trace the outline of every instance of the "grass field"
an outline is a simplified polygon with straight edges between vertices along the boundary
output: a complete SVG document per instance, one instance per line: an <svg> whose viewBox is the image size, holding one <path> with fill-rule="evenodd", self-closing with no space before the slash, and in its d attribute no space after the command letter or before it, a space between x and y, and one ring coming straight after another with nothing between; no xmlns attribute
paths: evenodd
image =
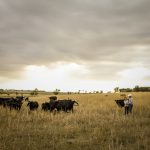
<svg viewBox="0 0 150 150"><path fill-rule="evenodd" d="M62 95L58 95L58 99L69 98L75 99L79 104L79 106L74 107L74 113L55 113L43 112L40 107L38 111L30 112L29 111L26 106L26 101L23 105L20 112L14 110L10 112L9 110L2 107L0 107L0 150L81 150L139 150L150 150L150 93L133 93L134 102L133 115L124 116L124 110L120 108L115 104L114 100L120 98L120 94L111 94L111 93L106 96L106 94L82 94ZM48 101L48 95L39 95L36 97L31 97L30 100L37 100L40 104L43 102Z"/></svg>

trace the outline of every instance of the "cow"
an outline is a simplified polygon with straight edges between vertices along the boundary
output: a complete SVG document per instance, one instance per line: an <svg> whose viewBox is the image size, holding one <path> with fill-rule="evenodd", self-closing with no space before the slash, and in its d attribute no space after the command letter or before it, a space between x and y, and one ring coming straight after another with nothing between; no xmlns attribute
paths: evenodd
<svg viewBox="0 0 150 150"><path fill-rule="evenodd" d="M53 102L57 100L57 96L50 96L49 98L51 103L52 102Z"/></svg>
<svg viewBox="0 0 150 150"><path fill-rule="evenodd" d="M19 100L24 100L24 96L17 96L15 97Z"/></svg>
<svg viewBox="0 0 150 150"><path fill-rule="evenodd" d="M4 108L5 107L7 102L13 99L11 98L0 98L0 106L1 104Z"/></svg>
<svg viewBox="0 0 150 150"><path fill-rule="evenodd" d="M22 100L28 101L30 99L28 97L24 96L16 96L16 98L20 101L24 101Z"/></svg>
<svg viewBox="0 0 150 150"><path fill-rule="evenodd" d="M7 107L11 109L9 110L13 109L20 110L22 105L22 100L18 99L19 98L15 98L11 97L13 98L0 98L0 105L4 106L2 107Z"/></svg>
<svg viewBox="0 0 150 150"><path fill-rule="evenodd" d="M50 109L50 103L48 102L44 102L46 103L42 103L42 110L47 111L51 110Z"/></svg>
<svg viewBox="0 0 150 150"><path fill-rule="evenodd" d="M39 106L38 102L36 101L28 101L27 107L28 106L30 110L37 110Z"/></svg>
<svg viewBox="0 0 150 150"><path fill-rule="evenodd" d="M42 103L42 110L47 111L53 112L52 111L54 110L57 103L57 101L53 101L55 102L48 102Z"/></svg>
<svg viewBox="0 0 150 150"><path fill-rule="evenodd" d="M51 108L53 109L57 109L57 111L61 111L61 110L65 112L72 111L73 113L73 107L75 103L77 107L79 104L75 101L71 100L67 100L65 99L63 100L58 100L52 103L51 104Z"/></svg>
<svg viewBox="0 0 150 150"><path fill-rule="evenodd" d="M19 111L21 109L23 102L21 101L17 101L19 100L15 98L7 102L7 107L11 108L10 109L10 110L14 109Z"/></svg>
<svg viewBox="0 0 150 150"><path fill-rule="evenodd" d="M115 100L116 104L120 107L124 107L125 105L124 103L124 99L118 99L120 100Z"/></svg>

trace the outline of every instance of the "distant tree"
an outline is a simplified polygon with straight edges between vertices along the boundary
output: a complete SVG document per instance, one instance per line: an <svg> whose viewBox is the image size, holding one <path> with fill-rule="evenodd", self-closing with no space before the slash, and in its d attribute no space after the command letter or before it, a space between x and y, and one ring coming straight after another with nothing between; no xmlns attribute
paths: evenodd
<svg viewBox="0 0 150 150"><path fill-rule="evenodd" d="M134 92L139 92L140 90L140 88L137 84L133 89Z"/></svg>
<svg viewBox="0 0 150 150"><path fill-rule="evenodd" d="M67 91L68 95L72 94L73 93L68 91L68 93Z"/></svg>
<svg viewBox="0 0 150 150"><path fill-rule="evenodd" d="M18 93L18 92L16 91L15 93L17 97Z"/></svg>
<svg viewBox="0 0 150 150"><path fill-rule="evenodd" d="M34 96L38 95L38 89L36 88L32 91L31 91L30 95Z"/></svg>
<svg viewBox="0 0 150 150"><path fill-rule="evenodd" d="M118 92L119 92L119 87L115 87L117 88L114 88L115 93Z"/></svg>
<svg viewBox="0 0 150 150"><path fill-rule="evenodd" d="M60 93L60 89L55 89L53 92L54 95L58 95Z"/></svg>
<svg viewBox="0 0 150 150"><path fill-rule="evenodd" d="M103 92L101 89L100 93L102 94Z"/></svg>
<svg viewBox="0 0 150 150"><path fill-rule="evenodd" d="M6 94L9 96L10 94L8 90Z"/></svg>
<svg viewBox="0 0 150 150"><path fill-rule="evenodd" d="M4 89L0 89L0 94L4 94L5 93Z"/></svg>
<svg viewBox="0 0 150 150"><path fill-rule="evenodd" d="M133 91L138 92L150 92L150 87L139 87L138 85L134 87L133 90Z"/></svg>
<svg viewBox="0 0 150 150"><path fill-rule="evenodd" d="M133 90L129 88L124 88L120 89L120 92L132 92Z"/></svg>
<svg viewBox="0 0 150 150"><path fill-rule="evenodd" d="M140 87L140 91L143 92L150 92L150 87Z"/></svg>

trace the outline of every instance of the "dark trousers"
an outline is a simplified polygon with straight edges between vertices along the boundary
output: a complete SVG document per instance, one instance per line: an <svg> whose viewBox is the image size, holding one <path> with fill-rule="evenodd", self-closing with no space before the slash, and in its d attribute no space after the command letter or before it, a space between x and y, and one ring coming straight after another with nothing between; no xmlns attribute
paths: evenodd
<svg viewBox="0 0 150 150"><path fill-rule="evenodd" d="M126 116L129 112L129 106L125 106L125 114Z"/></svg>
<svg viewBox="0 0 150 150"><path fill-rule="evenodd" d="M132 113L133 105L134 104L129 104L129 112Z"/></svg>

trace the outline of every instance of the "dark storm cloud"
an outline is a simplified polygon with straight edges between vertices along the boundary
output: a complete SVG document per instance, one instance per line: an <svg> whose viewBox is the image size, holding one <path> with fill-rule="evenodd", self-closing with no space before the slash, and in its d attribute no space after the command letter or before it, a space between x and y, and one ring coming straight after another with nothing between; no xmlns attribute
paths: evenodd
<svg viewBox="0 0 150 150"><path fill-rule="evenodd" d="M101 77L111 73L114 75L123 68L129 67L136 63L136 62L141 64L145 67L149 68L150 44L150 2L149 0L133 0L130 2L123 0L101 0L103 1L95 0L96 1L88 0L54 0L56 1L48 0L25 0L27 1L19 0L0 0L0 69L1 76L18 77L24 67L28 65L39 65L43 64L45 65L60 61L73 62L85 65L88 69L92 70L90 76L96 78L102 70ZM101 61L112 62L110 65L101 63ZM119 62L122 66L116 66Z"/></svg>

